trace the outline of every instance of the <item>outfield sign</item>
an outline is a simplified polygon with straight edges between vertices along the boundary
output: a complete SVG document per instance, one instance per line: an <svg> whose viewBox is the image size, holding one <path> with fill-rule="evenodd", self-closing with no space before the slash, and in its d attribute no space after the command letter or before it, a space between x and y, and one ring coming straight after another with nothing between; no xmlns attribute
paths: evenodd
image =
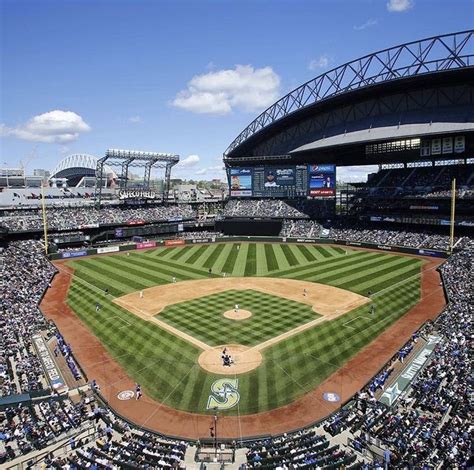
<svg viewBox="0 0 474 470"><path fill-rule="evenodd" d="M148 242L144 242L136 243L136 249L143 249L156 247L156 241L146 241Z"/></svg>
<svg viewBox="0 0 474 470"><path fill-rule="evenodd" d="M86 250L79 250L81 251L77 251L65 252L61 253L61 257L62 259L66 259L80 257L88 255Z"/></svg>
<svg viewBox="0 0 474 470"><path fill-rule="evenodd" d="M215 381L211 386L211 393L208 398L207 407L208 410L228 410L236 406L240 400L240 395L238 391L238 379L232 378L222 378Z"/></svg>
<svg viewBox="0 0 474 470"><path fill-rule="evenodd" d="M102 254L107 253L118 252L119 250L119 246L106 246L108 247L97 248L97 254Z"/></svg>
<svg viewBox="0 0 474 470"><path fill-rule="evenodd" d="M185 240L183 239L173 239L171 240L165 240L164 245L167 246L172 246L183 245L185 244Z"/></svg>
<svg viewBox="0 0 474 470"><path fill-rule="evenodd" d="M149 190L120 190L119 193L119 199L123 200L130 199L156 199L159 197L158 194L153 191Z"/></svg>
<svg viewBox="0 0 474 470"><path fill-rule="evenodd" d="M215 237L211 238L195 239L190 240L192 241L190 242L194 244L199 243L214 243L216 241Z"/></svg>
<svg viewBox="0 0 474 470"><path fill-rule="evenodd" d="M392 385L384 391L379 400L380 402L390 406L394 404L416 376L426 363L437 345L441 340L441 338L437 336L429 335L427 342L414 358L410 361Z"/></svg>

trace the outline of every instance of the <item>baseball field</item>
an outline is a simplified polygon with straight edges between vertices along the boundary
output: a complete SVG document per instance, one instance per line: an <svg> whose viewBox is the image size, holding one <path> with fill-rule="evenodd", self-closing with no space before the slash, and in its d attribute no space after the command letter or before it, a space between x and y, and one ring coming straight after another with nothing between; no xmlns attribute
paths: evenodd
<svg viewBox="0 0 474 470"><path fill-rule="evenodd" d="M139 382L148 396L171 408L202 414L213 414L217 408L229 415L244 415L270 410L292 402L315 388L391 325L419 301L421 260L392 254L328 246L257 243L221 243L154 249L87 258L68 262L74 273L67 300L69 305L135 382ZM223 348L233 361L229 367L222 364Z"/></svg>

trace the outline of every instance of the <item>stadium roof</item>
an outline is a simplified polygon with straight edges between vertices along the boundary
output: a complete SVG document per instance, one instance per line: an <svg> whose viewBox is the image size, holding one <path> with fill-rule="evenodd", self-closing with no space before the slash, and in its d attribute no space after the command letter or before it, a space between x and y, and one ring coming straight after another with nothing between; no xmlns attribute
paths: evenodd
<svg viewBox="0 0 474 470"><path fill-rule="evenodd" d="M326 72L303 84L280 99L257 117L237 136L224 153L224 159L230 163L234 157L238 158L247 155L271 155L262 143L278 134L281 140L289 136L281 137L284 131L311 113L316 114L322 109L326 110L337 102L339 107L356 96L359 98L364 95L372 97L387 90L396 91L403 93L405 88L415 84L421 89L436 84L441 86L451 79L457 79L457 85L471 81L474 77L474 29L415 41L373 53L347 63ZM280 150L280 154L289 153L307 142L301 142L291 148ZM469 72L468 77L461 72Z"/></svg>
<svg viewBox="0 0 474 470"><path fill-rule="evenodd" d="M329 137L306 144L294 150L296 152L325 148L336 146L366 143L383 140L409 138L415 136L425 136L454 133L465 132L468 130L474 131L474 123L442 123L437 122L431 123L408 124L397 126L382 127L373 129L367 129Z"/></svg>

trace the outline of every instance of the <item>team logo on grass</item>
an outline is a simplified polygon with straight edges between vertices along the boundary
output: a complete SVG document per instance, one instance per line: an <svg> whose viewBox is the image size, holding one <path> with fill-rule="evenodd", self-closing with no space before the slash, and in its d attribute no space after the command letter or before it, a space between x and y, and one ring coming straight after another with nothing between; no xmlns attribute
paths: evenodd
<svg viewBox="0 0 474 470"><path fill-rule="evenodd" d="M237 405L240 399L240 395L238 391L238 379L223 378L215 381L211 386L211 394L208 399L207 405L207 409L227 410Z"/></svg>
<svg viewBox="0 0 474 470"><path fill-rule="evenodd" d="M123 401L132 399L134 396L134 392L131 390L125 390L118 393L117 397L118 399Z"/></svg>

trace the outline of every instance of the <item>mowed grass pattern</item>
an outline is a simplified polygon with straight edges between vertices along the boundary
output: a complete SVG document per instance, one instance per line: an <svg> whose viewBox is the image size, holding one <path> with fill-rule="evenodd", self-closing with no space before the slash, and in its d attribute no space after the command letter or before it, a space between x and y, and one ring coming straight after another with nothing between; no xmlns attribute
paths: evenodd
<svg viewBox="0 0 474 470"><path fill-rule="evenodd" d="M241 396L239 406L225 414L246 414L266 411L290 402L313 389L418 302L420 293L420 260L403 256L326 246L304 245L284 245L265 243L229 243L225 244L164 248L84 259L69 262L76 269L67 302L135 381L139 381L149 395L169 406L192 412L211 413L206 408L211 384L218 376L204 372L197 364L200 349L152 324L141 320L112 302L114 297L156 285L170 283L174 275L180 281L221 276L225 272L227 276L265 276L307 280L336 286L366 295L370 289L377 307L375 315L368 315L368 305L354 310L334 321L325 322L263 350L264 362L257 370L239 376L239 392ZM214 344L221 344L219 332L224 324L216 327L216 310L223 312L237 303L253 302L254 293L247 299L245 290L230 294L220 307L211 299L199 306L199 319L192 321L193 315L186 312L197 300L169 307L174 321L181 321L181 328L196 336L203 335ZM257 327L249 329L249 334L235 331L235 342L243 344L259 343L258 337L276 336L281 328L291 328L286 312L261 332ZM268 319L276 310L271 300L265 305L259 305L248 309L262 308ZM245 328L245 319L241 325L233 321L231 328ZM100 312L95 312L95 304L98 300L103 306ZM305 307L285 306L293 312ZM243 296L241 302L234 302L238 294ZM106 287L111 294L103 295Z"/></svg>
<svg viewBox="0 0 474 470"><path fill-rule="evenodd" d="M320 317L309 305L253 290L231 290L176 304L167 307L157 316L162 320L204 342L211 346L230 344L256 345L287 331ZM240 309L252 311L252 317L244 320L236 321L224 317L223 313L228 310L233 310L237 303Z"/></svg>

